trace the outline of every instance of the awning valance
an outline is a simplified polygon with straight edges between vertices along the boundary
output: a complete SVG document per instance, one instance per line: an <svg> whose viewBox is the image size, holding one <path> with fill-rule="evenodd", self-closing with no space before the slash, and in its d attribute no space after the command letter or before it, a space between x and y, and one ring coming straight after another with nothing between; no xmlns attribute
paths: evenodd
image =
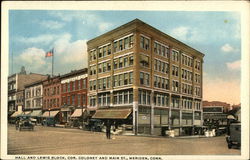
<svg viewBox="0 0 250 160"><path fill-rule="evenodd" d="M101 110L96 110L96 112L92 117L92 118L97 119L125 119L129 116L132 111L131 109L105 109Z"/></svg>
<svg viewBox="0 0 250 160"><path fill-rule="evenodd" d="M54 117L60 112L58 111L46 111L46 113L45 111L41 117Z"/></svg>
<svg viewBox="0 0 250 160"><path fill-rule="evenodd" d="M35 110L29 115L32 117L38 117L42 115L42 111L40 110Z"/></svg>
<svg viewBox="0 0 250 160"><path fill-rule="evenodd" d="M18 111L14 112L11 116L12 117L17 117L22 115L22 111Z"/></svg>
<svg viewBox="0 0 250 160"><path fill-rule="evenodd" d="M203 119L227 119L227 114L219 113L204 113L203 115Z"/></svg>
<svg viewBox="0 0 250 160"><path fill-rule="evenodd" d="M84 109L75 109L75 110L71 116L71 118L74 118L81 117L83 112L86 110Z"/></svg>

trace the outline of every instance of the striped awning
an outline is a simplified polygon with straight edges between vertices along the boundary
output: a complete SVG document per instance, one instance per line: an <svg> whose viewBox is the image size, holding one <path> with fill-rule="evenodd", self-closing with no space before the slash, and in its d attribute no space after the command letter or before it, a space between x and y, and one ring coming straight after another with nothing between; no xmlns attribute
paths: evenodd
<svg viewBox="0 0 250 160"><path fill-rule="evenodd" d="M71 116L71 118L74 118L81 117L83 112L86 110L84 109L75 109L75 110Z"/></svg>
<svg viewBox="0 0 250 160"><path fill-rule="evenodd" d="M38 117L42 115L42 111L40 110L35 110L29 115L32 117Z"/></svg>
<svg viewBox="0 0 250 160"><path fill-rule="evenodd" d="M24 111L24 113L23 111L21 116L30 116L31 112L32 111Z"/></svg>
<svg viewBox="0 0 250 160"><path fill-rule="evenodd" d="M58 111L46 111L46 113L45 111L41 117L54 117L60 112Z"/></svg>
<svg viewBox="0 0 250 160"><path fill-rule="evenodd" d="M11 116L12 117L17 117L22 115L22 111L18 111L14 112Z"/></svg>
<svg viewBox="0 0 250 160"><path fill-rule="evenodd" d="M96 110L96 112L92 117L92 118L97 119L125 119L129 116L132 111L131 109L103 109L99 110Z"/></svg>

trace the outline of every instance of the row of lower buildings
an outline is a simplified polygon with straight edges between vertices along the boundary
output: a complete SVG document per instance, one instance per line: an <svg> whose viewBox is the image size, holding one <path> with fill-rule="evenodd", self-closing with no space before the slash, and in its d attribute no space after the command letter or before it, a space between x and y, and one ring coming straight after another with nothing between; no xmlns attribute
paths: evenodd
<svg viewBox="0 0 250 160"><path fill-rule="evenodd" d="M32 73L28 74L20 72L20 73L9 76L8 81L8 86L9 90L8 95L8 115L9 119L17 117L21 115L28 115L32 117L51 117L55 118L56 122L63 124L67 123L75 111L77 112L81 111L82 112L86 110L87 102L87 69L79 69L81 70L70 71L72 72L59 76L51 77L47 75L36 74ZM81 116L78 112L76 115Z"/></svg>
<svg viewBox="0 0 250 160"><path fill-rule="evenodd" d="M152 134L159 135L170 129L175 131L175 135L186 135L193 134L201 129L203 116L202 111L203 58L204 54L175 39L155 28L137 19L132 21L104 34L92 39L87 42L88 48L88 67L83 75L77 75L78 71L61 76L53 77L47 77L43 80L29 84L24 87L24 110L38 108L42 109L44 113L54 111L53 113L60 113L60 121L65 120L66 115L79 108L83 107L92 118L99 119L112 119L117 124L131 129L134 134ZM39 83L42 87L43 97L39 101L31 98L37 92L33 88ZM34 105L38 103L41 106ZM20 91L16 88L16 92Z"/></svg>

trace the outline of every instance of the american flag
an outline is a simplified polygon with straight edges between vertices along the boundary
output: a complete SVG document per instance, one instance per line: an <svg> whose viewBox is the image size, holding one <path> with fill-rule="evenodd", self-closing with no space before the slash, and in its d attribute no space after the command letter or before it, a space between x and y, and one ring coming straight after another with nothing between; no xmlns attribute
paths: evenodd
<svg viewBox="0 0 250 160"><path fill-rule="evenodd" d="M46 53L45 57L49 57L53 56L54 52L54 49L49 50L51 51L46 52Z"/></svg>

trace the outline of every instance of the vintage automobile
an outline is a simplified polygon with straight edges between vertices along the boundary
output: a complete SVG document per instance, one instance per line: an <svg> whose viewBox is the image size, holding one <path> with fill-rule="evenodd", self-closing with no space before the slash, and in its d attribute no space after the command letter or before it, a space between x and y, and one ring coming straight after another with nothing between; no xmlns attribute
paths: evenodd
<svg viewBox="0 0 250 160"><path fill-rule="evenodd" d="M228 136L227 134L226 139L228 146L228 148L231 149L233 145L235 145L240 148L241 146L241 123L231 123L229 127Z"/></svg>
<svg viewBox="0 0 250 160"><path fill-rule="evenodd" d="M96 119L90 119L87 125L86 126L86 127L89 131L100 132L102 131L103 123L103 121Z"/></svg>
<svg viewBox="0 0 250 160"><path fill-rule="evenodd" d="M29 119L22 119L18 121L17 120L16 126L16 130L20 130L18 131L25 130L34 130L34 126Z"/></svg>
<svg viewBox="0 0 250 160"><path fill-rule="evenodd" d="M54 128L56 123L54 119L54 118L49 117L51 118L46 118L42 121L42 125L45 126L54 126Z"/></svg>

